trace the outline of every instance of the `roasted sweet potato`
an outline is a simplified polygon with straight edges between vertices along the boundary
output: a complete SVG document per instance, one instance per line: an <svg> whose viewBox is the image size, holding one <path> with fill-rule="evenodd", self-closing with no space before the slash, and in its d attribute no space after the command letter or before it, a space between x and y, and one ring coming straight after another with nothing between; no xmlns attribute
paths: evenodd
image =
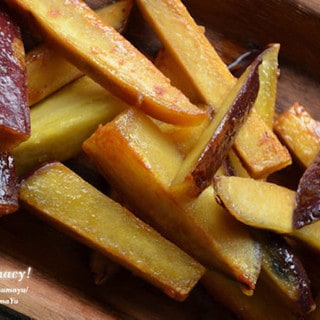
<svg viewBox="0 0 320 320"><path fill-rule="evenodd" d="M220 175L215 177L214 182L214 187L217 197L221 204L227 208L232 215L245 224L258 228L267 229L281 233L290 233L292 230L292 219L295 200L295 192L284 187L271 183L259 180L255 180L251 178L235 177L229 177Z"/></svg>
<svg viewBox="0 0 320 320"><path fill-rule="evenodd" d="M16 162L16 168L18 175L24 174L38 166L43 162L56 160L63 161L67 160L78 155L81 150L82 143L86 139L95 131L99 124L104 124L128 106L122 100L118 99L88 77L85 76L66 86L46 99L40 102L30 110L32 129L31 137L12 151Z"/></svg>
<svg viewBox="0 0 320 320"><path fill-rule="evenodd" d="M292 158L286 147L282 144L274 133L262 119L260 115L253 109L244 125L242 126L241 131L237 136L234 143L234 148L233 148L252 177L258 179L265 178L272 173L282 169L288 166L292 163Z"/></svg>
<svg viewBox="0 0 320 320"><path fill-rule="evenodd" d="M252 227L269 230L296 238L312 248L320 251L320 221L307 225L297 230L293 225L293 218L295 203L296 192L285 187L269 182L248 178L238 177L216 176L214 182L215 190L219 203L226 207L230 213L240 221Z"/></svg>
<svg viewBox="0 0 320 320"><path fill-rule="evenodd" d="M269 320L273 319L282 320L298 320L299 318L284 302L279 294L269 282L265 279L259 278L255 292L252 296L245 296L240 290L238 284L234 281L215 271L210 271L205 274L201 281L207 290L213 297L217 301L221 303L231 310L232 310L236 318L247 320Z"/></svg>
<svg viewBox="0 0 320 320"><path fill-rule="evenodd" d="M290 235L299 240L309 247L314 249L318 251L320 250L320 221L318 221L311 224L305 226L299 229L293 228L293 229L290 234Z"/></svg>
<svg viewBox="0 0 320 320"><path fill-rule="evenodd" d="M259 88L258 95L253 107L256 112L251 112L240 130L235 140L234 148L245 166L252 176L256 178L262 178L289 165L292 161L289 153L272 131L278 75L278 63L277 58L279 50L279 44L269 44L260 54L261 62L259 69ZM179 36L170 51L165 48L170 45L172 34L167 23L161 19L155 21L155 6L150 5L147 1L141 1L141 5L145 11L152 25L163 40L164 47L160 52L156 60L157 65L171 80L174 84L184 92L194 101L204 101L203 95L210 100L210 95L214 92L217 100L222 98L226 91L217 89L224 82L225 89L233 86L234 80L225 70L223 61L215 58L213 47L209 50L207 41L200 41L201 47L200 54L202 58L192 60L193 56L186 52L178 51ZM190 127L181 134L180 128L176 128L160 123L160 127L178 146L185 153L190 152L204 129L206 123L196 127ZM200 82L196 84L188 79L195 74L204 72L210 64L218 74L215 78L211 78L212 82ZM183 43L189 41L195 41L193 37L199 33L199 28L194 28L194 22L188 18L188 13L180 8L183 12L183 22L188 32L183 39ZM176 24L181 27L182 22L178 19L173 19L171 27ZM174 17L177 13L172 8L165 7ZM198 85L203 86L202 97L198 91ZM210 91L211 86L216 87L217 91ZM166 1L158 1L164 3L159 6L167 6ZM211 56L211 65L206 59ZM216 111L220 108L221 104L215 106Z"/></svg>
<svg viewBox="0 0 320 320"><path fill-rule="evenodd" d="M167 74L170 78L171 73L176 71L179 76L174 76L175 79L181 77L187 86L192 88L196 93L190 98L198 103L208 104L215 110L217 110L230 90L236 82L236 80L227 69L227 67L218 55L214 48L204 34L204 29L197 25L181 1L176 1L160 0L156 1L150 0L138 0L137 4L144 16L148 21L159 37L164 47L165 53L169 62L170 68L167 68ZM198 49L196 54L189 54L197 47Z"/></svg>
<svg viewBox="0 0 320 320"><path fill-rule="evenodd" d="M311 164L320 150L320 123L313 118L303 105L297 102L280 115L278 117L275 122L274 127L275 132L279 135L280 139L285 143L295 158L305 168Z"/></svg>
<svg viewBox="0 0 320 320"><path fill-rule="evenodd" d="M212 181L214 175L221 165L228 152L231 148L238 132L248 116L258 93L259 83L258 68L261 61L258 57L241 77L215 115L211 122L201 135L198 141L193 148L187 155L172 183L172 189L177 193L195 197L201 193Z"/></svg>
<svg viewBox="0 0 320 320"><path fill-rule="evenodd" d="M265 275L265 278L272 283L283 296L288 306L297 314L302 316L312 312L315 308L315 304L312 293L310 280L302 263L295 251L291 248L281 235L279 235L269 232L255 232L261 244L262 252L262 269Z"/></svg>
<svg viewBox="0 0 320 320"><path fill-rule="evenodd" d="M285 304L290 306L297 314L304 315L312 311L315 306L311 291L311 287L309 278L305 270L303 265L295 252L287 243L282 236L274 233L253 229L255 237L261 246L262 256L262 262L261 271L264 275L265 281L272 283L275 290L279 292L283 297ZM248 174L242 166L235 154L230 152L224 163L223 169L223 173L229 176L237 176L249 178ZM252 202L259 201L256 196L258 192L251 193L247 188L246 191L253 198ZM272 194L269 194L270 199L268 199L268 192L265 192L265 196L266 202L271 202ZM237 208L237 201L232 203ZM273 206L270 204L270 211L272 211ZM239 192L245 188L239 187ZM263 213L269 215L268 210ZM243 211L252 211L248 208ZM293 207L290 209L293 211ZM271 218L273 218L271 213Z"/></svg>
<svg viewBox="0 0 320 320"><path fill-rule="evenodd" d="M277 86L279 74L278 60L278 56L280 48L280 44L276 43L268 45L264 52L262 62L259 68L260 87L257 99L256 99L254 107L257 112L268 126L272 130L274 121L275 107L277 92Z"/></svg>
<svg viewBox="0 0 320 320"><path fill-rule="evenodd" d="M27 75L28 85L28 103L30 107L63 86L80 77L84 73L67 61L64 57L60 55L51 47L46 44L41 44L26 54ZM99 16L113 27L119 31L122 31L125 26L131 8L132 2L131 0L122 0L102 7L96 11Z"/></svg>
<svg viewBox="0 0 320 320"><path fill-rule="evenodd" d="M320 219L320 157L320 151L312 163L306 170L303 174L299 182L296 194L296 203L293 215L293 224L295 228L301 228L306 225L314 222Z"/></svg>
<svg viewBox="0 0 320 320"><path fill-rule="evenodd" d="M24 47L22 42L20 29L17 23L7 11L3 3L0 6L0 69L0 150L5 151L10 150L20 143L28 138L30 134L30 123L29 110L27 104L26 75L25 54Z"/></svg>
<svg viewBox="0 0 320 320"><path fill-rule="evenodd" d="M93 11L81 0L66 1L60 0L41 1L36 3L32 0L11 0L6 2L12 7L21 12L22 16L31 15L49 42L58 49L74 64L81 70L103 86L130 104L140 108L152 116L166 122L185 125L190 125L202 122L208 115L206 111L199 108L190 102L188 98L179 90L171 85L169 80L142 54L136 48L111 26L101 20L97 14Z"/></svg>
<svg viewBox="0 0 320 320"><path fill-rule="evenodd" d="M204 268L197 262L176 246L161 236L153 229L138 219L129 211L119 204L115 202L86 182L79 176L65 166L58 162L54 162L43 166L23 181L20 188L20 200L27 208L41 217L87 245L93 248L126 267L163 290L166 294L178 300L184 300L190 291L203 274Z"/></svg>
<svg viewBox="0 0 320 320"><path fill-rule="evenodd" d="M210 186L197 198L186 202L177 197L171 192L170 185L183 160L181 155L174 145L164 136L156 125L145 114L134 109L128 109L104 126L100 126L94 134L84 142L83 149L103 175L123 199L143 220L147 221L169 239L173 241L203 264L209 268L218 268L253 290L260 270L261 258L259 245L255 242L245 227L236 221L215 202L213 195L213 190Z"/></svg>
<svg viewBox="0 0 320 320"><path fill-rule="evenodd" d="M18 197L18 182L16 177L15 168L15 164L14 159L9 152L0 152L0 188L1 192L0 193L0 216L7 214L12 213L18 210L19 206Z"/></svg>

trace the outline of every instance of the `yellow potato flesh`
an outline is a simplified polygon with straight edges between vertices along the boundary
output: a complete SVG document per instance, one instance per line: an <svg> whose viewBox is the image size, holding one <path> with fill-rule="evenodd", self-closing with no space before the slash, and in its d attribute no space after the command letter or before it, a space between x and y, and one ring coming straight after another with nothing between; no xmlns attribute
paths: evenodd
<svg viewBox="0 0 320 320"><path fill-rule="evenodd" d="M312 248L320 251L320 222L315 222L297 230L293 228L292 219L295 203L295 192L282 186L267 182L250 178L219 176L215 180L215 192L221 200L223 204L234 217L241 222L252 227L269 230L296 238Z"/></svg>
<svg viewBox="0 0 320 320"><path fill-rule="evenodd" d="M320 250L320 222L318 221L308 225L307 225L297 230L292 230L291 235L296 238L303 242L310 247L315 249L316 251Z"/></svg>
<svg viewBox="0 0 320 320"><path fill-rule="evenodd" d="M209 101L219 116L219 111L223 106L224 99L234 86L237 81L227 69L225 64L219 57L199 26L195 22L180 1L172 2L164 0L159 1L139 0L138 4L161 40L164 48L160 53L156 62L159 67L172 81L179 88L188 95L191 100L204 103ZM239 131L236 147L239 150L238 154L253 177L263 177L273 172L283 168L291 163L290 155L273 133L272 129L278 74L278 60L279 44L272 44L264 52L259 70L259 77L260 87L254 107L261 117L249 114L249 124L245 124ZM169 131L169 137L185 152L191 152L176 181L181 183L186 173L196 162L190 158L199 157L204 144L203 136L197 152L191 149L198 140L190 139L191 134L194 130L194 136L199 136L207 126L190 127L188 135L181 135L179 127L175 130L162 125L164 132ZM191 53L194 46L199 49L197 55ZM188 188L189 182L185 182L181 189Z"/></svg>
<svg viewBox="0 0 320 320"><path fill-rule="evenodd" d="M44 33L48 41L53 45L81 70L103 86L128 103L140 108L152 116L166 122L183 125L192 125L200 122L207 117L207 113L191 103L183 93L171 85L169 80L142 54L136 48L111 26L100 19L98 15L87 6L84 2L80 1L48 0L35 3L33 0L10 0L10 5L32 15Z"/></svg>
<svg viewBox="0 0 320 320"><path fill-rule="evenodd" d="M231 74L207 38L204 33L204 29L197 25L181 1L175 1L163 0L159 1L147 0L137 0L137 4L156 32L169 56L173 57L174 65L178 68L183 71L184 83L188 83L188 86L193 87L198 96L197 102L211 105L216 110L221 103L228 92L237 81ZM197 47L196 55L194 51Z"/></svg>
<svg viewBox="0 0 320 320"><path fill-rule="evenodd" d="M222 270L252 288L254 287L260 268L259 248L245 228L237 222L233 223L228 215L221 212L221 208L214 203L212 189L194 202L185 202L177 198L170 190L170 184L182 162L182 157L173 144L165 137L154 123L143 114L133 109L129 109L104 126L100 126L98 130L88 139L84 143L83 148L101 172L123 198L143 220L147 221L164 235L208 267ZM244 247L239 250L240 242Z"/></svg>
<svg viewBox="0 0 320 320"><path fill-rule="evenodd" d="M320 149L320 125L318 121L316 121L300 103L296 103L278 117L275 122L274 129L291 151L297 159L304 167L308 167L314 160Z"/></svg>
<svg viewBox="0 0 320 320"><path fill-rule="evenodd" d="M289 151L281 143L274 133L262 119L260 115L253 109L250 114L245 123L242 127L234 142L234 149L240 158L243 159L243 163L252 177L257 179L266 177L270 174L286 167L292 163L292 161Z"/></svg>
<svg viewBox="0 0 320 320"><path fill-rule="evenodd" d="M266 229L281 233L290 233L292 230L292 218L295 202L295 192L291 190L269 182L247 178L237 177L217 176L215 179L215 190L218 196L224 205L233 216L240 221L248 225L258 228Z"/></svg>
<svg viewBox="0 0 320 320"><path fill-rule="evenodd" d="M112 120L117 114L127 107L125 103L118 99L88 77L82 77L39 103L30 110L30 115L32 129L30 138L12 151L16 162L16 170L19 175L24 174L44 162L54 160L64 161L77 155L81 150L82 142L87 138L95 131L99 124Z"/></svg>
<svg viewBox="0 0 320 320"><path fill-rule="evenodd" d="M278 78L279 74L278 67L278 56L280 48L280 44L274 43L276 44L271 44L264 54L261 66L259 68L260 89L254 107L257 112L265 122L269 128L273 128L277 87Z"/></svg>
<svg viewBox="0 0 320 320"><path fill-rule="evenodd" d="M187 211L194 215L197 222L212 236L216 250L225 260L225 262L234 273L239 282L244 283L249 281L252 285L256 282L259 276L261 267L261 254L260 245L249 236L247 230L223 208L215 200L213 187L211 186L202 192L198 198L191 202L185 207Z"/></svg>
<svg viewBox="0 0 320 320"><path fill-rule="evenodd" d="M251 320L268 320L272 319L285 320L297 320L297 316L293 312L283 301L281 296L270 283L267 279L260 278L254 293L251 297L246 295L239 289L239 284L232 280L217 272L211 271L205 274L201 281L204 286L217 302L218 301L231 310L242 319Z"/></svg>
<svg viewBox="0 0 320 320"><path fill-rule="evenodd" d="M251 95L253 92L258 93L258 80L257 74L258 64L256 60L246 71L237 82L218 110L209 124L202 132L197 142L186 156L172 183L172 188L177 194L182 193L194 197L198 195L203 189L202 185L208 186L212 180L215 172L207 168L214 168L217 170L221 165L223 160L228 152L231 148L238 132L245 123L253 104L254 99Z"/></svg>
<svg viewBox="0 0 320 320"><path fill-rule="evenodd" d="M57 162L46 165L27 178L21 185L20 194L20 199L24 205L44 219L52 223L77 239L106 255L123 265L138 275L146 279L172 297L179 300L185 299L187 295L203 274L204 268L184 252L162 237L154 230L137 218L129 211L100 192L62 164Z"/></svg>
<svg viewBox="0 0 320 320"><path fill-rule="evenodd" d="M81 71L72 64L67 61L64 57L60 55L52 48L46 44L42 44L29 52L26 56L26 60L28 85L28 103L30 107L58 89L83 75ZM128 17L132 3L132 0L121 0L106 6L98 10L97 13L102 19L118 30L122 29Z"/></svg>

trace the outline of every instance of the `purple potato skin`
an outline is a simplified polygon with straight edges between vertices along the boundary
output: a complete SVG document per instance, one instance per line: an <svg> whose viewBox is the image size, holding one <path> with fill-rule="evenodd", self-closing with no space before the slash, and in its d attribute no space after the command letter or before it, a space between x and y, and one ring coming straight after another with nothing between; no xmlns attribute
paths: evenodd
<svg viewBox="0 0 320 320"><path fill-rule="evenodd" d="M294 228L298 229L304 226L312 223L320 219L320 151L316 157L312 164L306 169L301 178L299 182L296 194L296 204L293 216L293 224Z"/></svg>
<svg viewBox="0 0 320 320"><path fill-rule="evenodd" d="M27 82L24 47L22 42L20 28L14 19L2 4L0 4L0 93L0 151L12 150L16 145L28 138L30 134L30 115L27 103Z"/></svg>
<svg viewBox="0 0 320 320"><path fill-rule="evenodd" d="M197 165L191 173L197 187L201 191L210 185L212 178L223 162L228 152L231 148L239 130L247 118L257 96L259 88L259 73L258 71L261 60L260 55L251 65L251 69L232 104L222 119L206 147L202 153Z"/></svg>
<svg viewBox="0 0 320 320"><path fill-rule="evenodd" d="M0 152L0 191L1 189L0 196L0 216L12 213L18 210L19 206L18 198L19 194L19 187L17 179L15 172L15 165L14 160L12 156L9 152Z"/></svg>

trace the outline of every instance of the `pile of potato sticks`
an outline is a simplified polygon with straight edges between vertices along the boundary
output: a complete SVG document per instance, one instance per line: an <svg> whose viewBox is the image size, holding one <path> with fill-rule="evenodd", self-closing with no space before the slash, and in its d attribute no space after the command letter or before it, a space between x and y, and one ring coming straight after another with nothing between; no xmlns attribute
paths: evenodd
<svg viewBox="0 0 320 320"><path fill-rule="evenodd" d="M82 1L49 0L38 3L31 0L9 0L2 6L1 25L8 25L0 42L4 45L1 76L12 80L3 84L2 112L8 120L1 128L1 172L5 178L2 183L1 214L13 213L21 206L38 215L99 253L145 279L176 300L183 301L200 280L214 299L223 304L241 319L316 319L318 314L316 303L320 296L318 275L306 271L308 262L300 257L299 251L309 249L311 258L320 249L318 180L320 139L318 123L298 102L281 115L275 115L279 44L269 44L257 56L239 78L234 77L205 35L203 27L198 26L180 1L122 0L93 11ZM162 47L155 60L148 59L121 35L133 5L137 6L161 41ZM114 192L107 195L91 185L67 166L64 162L80 155L105 178ZM293 160L299 162L304 171L296 191L267 181L270 175L291 165ZM41 44L25 54L19 24L26 26L41 39ZM9 46L5 47L6 39L10 39ZM14 92L10 98L5 92Z"/></svg>

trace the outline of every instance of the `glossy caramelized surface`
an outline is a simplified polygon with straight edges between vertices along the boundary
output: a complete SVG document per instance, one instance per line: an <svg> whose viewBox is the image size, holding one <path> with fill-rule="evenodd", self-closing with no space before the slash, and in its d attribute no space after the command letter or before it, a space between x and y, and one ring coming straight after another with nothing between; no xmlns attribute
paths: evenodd
<svg viewBox="0 0 320 320"><path fill-rule="evenodd" d="M0 45L2 49L0 52L0 137L1 150L11 149L20 142L26 139L30 133L30 120L28 112L26 90L26 69L24 59L24 49L21 37L20 29L17 23L9 14L2 3L0 14Z"/></svg>
<svg viewBox="0 0 320 320"><path fill-rule="evenodd" d="M31 316L46 318L50 315L55 314L63 319L84 319L85 317L101 319L177 319L194 320L211 318L228 319L226 311L220 308L218 315L214 308L215 304L199 285L185 302L177 303L165 297L156 290L123 269L112 281L101 287L94 287L88 275L89 271L87 263L89 254L88 249L23 211L18 214L2 218L0 229L2 236L0 244L0 256L3 268L17 269L32 266L32 272L27 284L30 288L29 294L22 297L19 304L12 307ZM319 103L320 99L319 83L320 73L320 61L318 55L320 44L318 33L320 26L320 6L318 1L242 0L244 1L230 0L221 1L215 0L186 0L184 2L197 22L206 27L206 33L226 63L230 63L240 55L253 49L261 48L271 42L281 43L280 54L280 74L277 99L277 111L283 110L299 100L316 118L320 119ZM135 9L125 36L144 52L153 55L159 47L159 41ZM2 286L10 286L9 282L1 279ZM59 307L59 303L67 306L63 311Z"/></svg>

